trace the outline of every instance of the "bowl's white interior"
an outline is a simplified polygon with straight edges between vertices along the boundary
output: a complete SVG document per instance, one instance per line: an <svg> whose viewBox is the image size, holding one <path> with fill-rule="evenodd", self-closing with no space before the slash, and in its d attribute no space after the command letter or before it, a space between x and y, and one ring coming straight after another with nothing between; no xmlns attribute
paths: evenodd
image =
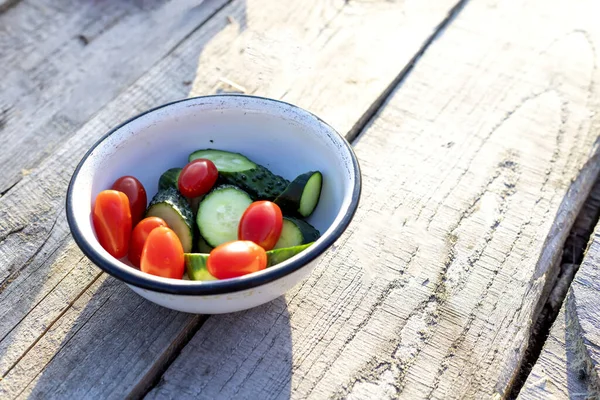
<svg viewBox="0 0 600 400"><path fill-rule="evenodd" d="M110 257L97 242L92 226L91 211L95 197L101 191L109 188L118 177L125 175L133 175L141 181L146 189L149 201L156 192L158 180L162 172L171 167L183 167L192 151L204 148L212 148L239 152L289 180L309 170L320 170L324 178L321 198L316 210L308 219L324 236L337 221L341 220L348 210L355 182L350 151L346 148L338 135L318 119L298 108L281 103L258 98L239 96L218 96L193 99L167 106L146 114L122 126L98 145L82 165L80 171L73 184L74 217L86 241L90 242L98 252Z"/></svg>

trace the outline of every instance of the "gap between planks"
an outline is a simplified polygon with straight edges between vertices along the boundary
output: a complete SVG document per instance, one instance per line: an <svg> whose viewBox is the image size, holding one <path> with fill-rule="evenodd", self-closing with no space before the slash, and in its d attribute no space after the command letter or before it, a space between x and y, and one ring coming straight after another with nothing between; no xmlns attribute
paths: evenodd
<svg viewBox="0 0 600 400"><path fill-rule="evenodd" d="M381 109L392 95L395 89L399 89L410 73L426 51L437 38L441 36L446 29L461 11L469 0L459 0L449 11L446 17L439 23L430 36L426 39L421 47L398 75L382 93L372 104L367 111L363 114L352 128L346 137L349 142L353 145L360 137L361 133L365 131L377 114L378 110Z"/></svg>
<svg viewBox="0 0 600 400"><path fill-rule="evenodd" d="M550 331L560 312L568 291L583 260L596 226L600 219L600 176L596 175L595 182L576 219L564 244L561 264L558 269L558 275L549 291L549 295L537 319L534 323L526 352L512 387L508 390L510 399L517 398L534 366L537 362L548 339ZM576 186L579 182L579 179L572 184Z"/></svg>
<svg viewBox="0 0 600 400"><path fill-rule="evenodd" d="M0 13L2 13L6 11L10 8L15 6L20 0L0 0Z"/></svg>

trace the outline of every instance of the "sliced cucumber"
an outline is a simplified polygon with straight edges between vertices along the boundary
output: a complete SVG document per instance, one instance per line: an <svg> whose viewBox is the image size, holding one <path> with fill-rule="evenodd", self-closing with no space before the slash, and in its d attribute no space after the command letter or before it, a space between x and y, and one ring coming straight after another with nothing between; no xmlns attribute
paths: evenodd
<svg viewBox="0 0 600 400"><path fill-rule="evenodd" d="M177 189L178 187L178 179L180 174L182 170L181 168L171 168L166 171L160 176L158 186L159 191L167 189L171 187Z"/></svg>
<svg viewBox="0 0 600 400"><path fill-rule="evenodd" d="M191 252L193 243L193 214L185 198L174 188L170 188L160 191L155 195L151 201L145 216L154 216L163 219L167 224L177 235L180 240L185 252Z"/></svg>
<svg viewBox="0 0 600 400"><path fill-rule="evenodd" d="M239 172L255 168L257 165L241 154L219 150L209 149L204 149L202 150L198 150L190 154L188 158L189 162L199 159L207 159L212 161L220 172Z"/></svg>
<svg viewBox="0 0 600 400"><path fill-rule="evenodd" d="M239 172L223 172L221 174L226 181L243 189L251 195L256 200L274 200L277 196L283 192L289 183L285 178L274 174L263 166L257 165L256 168Z"/></svg>
<svg viewBox="0 0 600 400"><path fill-rule="evenodd" d="M320 236L320 234L318 230L308 223L302 220L290 217L284 217L282 229L279 239L274 248L275 249L285 248L297 246L313 242L317 240Z"/></svg>
<svg viewBox="0 0 600 400"><path fill-rule="evenodd" d="M209 254L212 251L213 247L211 247L200 235L197 241L197 248L198 252L203 253Z"/></svg>
<svg viewBox="0 0 600 400"><path fill-rule="evenodd" d="M163 173L159 179L159 191L164 190L170 188L174 188L178 190L178 181L182 168L171 168ZM191 208L193 215L196 215L199 204L204 196L194 198L186 198L187 201Z"/></svg>
<svg viewBox="0 0 600 400"><path fill-rule="evenodd" d="M304 250L312 245L312 243L305 244L291 247L282 248L271 250L266 252L267 256L267 268L271 267L284 261L298 254Z"/></svg>
<svg viewBox="0 0 600 400"><path fill-rule="evenodd" d="M252 202L251 197L244 191L237 187L229 185L223 185L216 188L206 195L200 204L196 219L200 233L210 246L215 247L223 243L230 241L237 240L238 228L239 222L244 212Z"/></svg>
<svg viewBox="0 0 600 400"><path fill-rule="evenodd" d="M211 275L207 268L207 261L210 254L196 253L185 253L184 256L186 267L187 273L190 280L201 281L207 281L216 280L218 279Z"/></svg>
<svg viewBox="0 0 600 400"><path fill-rule="evenodd" d="M310 171L299 176L290 183L287 187L273 202L279 205L283 212L296 215L298 214L304 217L308 217L313 212L316 207L320 197L322 185L322 174L318 171Z"/></svg>
<svg viewBox="0 0 600 400"><path fill-rule="evenodd" d="M251 161L241 154L217 150L208 149L204 150L198 150L190 154L189 159L191 161L200 158L204 158L209 159L214 162L219 172L219 176L227 183L237 186L245 191L255 200L273 200L286 189L289 183L285 178L274 174L266 168Z"/></svg>

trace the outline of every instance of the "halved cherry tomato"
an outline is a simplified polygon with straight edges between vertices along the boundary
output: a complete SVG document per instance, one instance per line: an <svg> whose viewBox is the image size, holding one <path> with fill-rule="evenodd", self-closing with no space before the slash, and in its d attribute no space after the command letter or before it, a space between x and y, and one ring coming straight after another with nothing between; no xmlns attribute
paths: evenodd
<svg viewBox="0 0 600 400"><path fill-rule="evenodd" d="M114 190L106 190L99 193L96 198L93 213L93 223L98 240L102 247L106 250L113 256L117 258L121 258L127 255L132 226L132 221L129 201L127 196L122 192Z"/></svg>
<svg viewBox="0 0 600 400"><path fill-rule="evenodd" d="M273 249L277 242L281 234L283 219L281 210L277 204L269 201L255 201L246 209L241 218L238 227L238 239L251 241L257 244L267 251Z"/></svg>
<svg viewBox="0 0 600 400"><path fill-rule="evenodd" d="M167 227L157 227L151 231L147 238L142 251L141 260L141 271L151 274L163 277L179 279L183 278L184 268L184 251L181 243L174 231Z"/></svg>
<svg viewBox="0 0 600 400"><path fill-rule="evenodd" d="M125 193L129 200L131 211L133 227L143 218L145 213L147 204L147 197L146 192L141 182L132 176L123 176L115 181L111 188L112 190L116 190Z"/></svg>
<svg viewBox="0 0 600 400"><path fill-rule="evenodd" d="M219 279L233 278L261 270L265 269L267 264L267 256L265 250L253 242L249 241L233 241L219 245L211 251L207 261L207 268L211 275Z"/></svg>
<svg viewBox="0 0 600 400"><path fill-rule="evenodd" d="M167 223L159 217L147 217L138 223L133 230L130 241L128 258L133 265L139 268L140 266L141 256L143 248L148 236L152 230L158 227L168 227Z"/></svg>
<svg viewBox="0 0 600 400"><path fill-rule="evenodd" d="M187 164L182 170L179 176L178 183L179 190L183 196L190 198L197 197L206 194L214 185L218 177L218 171L215 165L212 161L205 159L197 159Z"/></svg>

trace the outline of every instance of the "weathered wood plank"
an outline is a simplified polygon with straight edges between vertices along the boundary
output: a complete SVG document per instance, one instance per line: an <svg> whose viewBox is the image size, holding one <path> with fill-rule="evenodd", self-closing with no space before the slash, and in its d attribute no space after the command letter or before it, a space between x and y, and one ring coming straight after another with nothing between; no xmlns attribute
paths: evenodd
<svg viewBox="0 0 600 400"><path fill-rule="evenodd" d="M528 399L556 398L593 399L600 398L600 379L598 375L598 363L594 359L595 341L600 327L595 310L600 299L600 287L589 285L597 281L598 252L600 248L600 224L598 224L590 238L583 260L575 260L582 263L571 282L571 287L558 317L553 325L548 339L540 355L520 393L519 398ZM591 198L586 203L587 213L591 218L584 216L578 217L579 227L598 221L600 181L596 181ZM569 257L568 246L562 258Z"/></svg>
<svg viewBox="0 0 600 400"><path fill-rule="evenodd" d="M41 67L45 59L51 60L60 54L52 55L56 52L60 53L62 48L79 35L94 30L101 32L133 12L139 12L140 8L133 2L93 2L77 0L30 0L20 2L0 15L0 53L2 60L0 71L5 78L19 76L25 81L24 73L35 67ZM11 79L2 81L3 99L5 95L4 91L17 83ZM28 82L18 82L21 86Z"/></svg>
<svg viewBox="0 0 600 400"><path fill-rule="evenodd" d="M303 285L286 296L287 307L280 310L253 310L236 315L211 317L185 348L148 398L229 398L236 394L254 398L502 398L518 369L535 315L545 300L567 234L598 173L598 153L595 145L599 132L600 74L596 49L600 43L600 30L590 11L599 9L596 2L583 0L570 2L534 0L505 2L489 1L469 2L451 26L430 47L355 146L364 176L364 197L352 227ZM248 320L274 320L267 328L257 329Z"/></svg>
<svg viewBox="0 0 600 400"><path fill-rule="evenodd" d="M335 120L340 131L349 131L409 63L455 3L449 0L420 2L409 7L395 3L325 2L315 1L310 5L305 2L234 1L220 12L126 91L102 110L59 149L0 200L0 318L3 322L0 328L0 396L25 395L51 397L72 393L119 397L124 393L140 393L151 380L148 368L163 365L176 343L175 336L153 336L154 332L143 327L169 320L168 332L186 332L198 317L180 318L165 310L158 311L150 304L141 301L136 312L145 313L144 322L132 317L130 311L122 310L118 303L140 302L133 294L123 290L110 296L116 301L92 308L93 317L79 317L77 311L70 311L76 303L86 308L87 299L102 298L105 288L87 287L99 279L99 271L83 258L70 238L64 215L64 192L71 173L84 151L108 129L135 113L156 105L192 94L203 94L225 89L222 77L246 86L248 92L285 98L306 107L328 120ZM105 372L103 380L116 379L123 382L105 389L97 388L101 383L92 379L78 379L86 374L94 375L99 363L113 363L116 348L128 355ZM94 317L98 314L111 315L119 323L111 324L111 341L89 338L95 330L102 330L107 321ZM289 60L300 62L295 79L291 79L284 67ZM330 61L340 54L350 69ZM155 351L147 354L147 344L151 342ZM79 330L67 327L82 324L87 328ZM82 357L82 348L94 356ZM93 357L107 357L101 362ZM46 337L51 330L54 336Z"/></svg>
<svg viewBox="0 0 600 400"><path fill-rule="evenodd" d="M592 189L573 225L563 248L562 259L558 277L533 329L525 356L518 376L513 384L511 391L511 399L519 394L528 398L536 398L552 396L565 398L568 393L584 398L587 391L587 382L579 377L579 367L574 364L576 346L573 337L572 328L568 337L564 327L573 325L566 318L573 318L565 310L567 293L576 273L582 262L590 240L596 227L600 213L600 179L596 179Z"/></svg>
<svg viewBox="0 0 600 400"><path fill-rule="evenodd" d="M6 22L1 46L0 71L3 77L0 87L0 128L4 147L0 153L0 193L4 193L23 177L25 173L59 146L96 112L142 75L210 17L216 10L226 4L228 0L183 0L163 2L147 1L147 7L137 7L134 2L72 1L62 3L54 2L38 5L32 19L29 10L33 5L25 2L1 16ZM21 38L24 29L30 34Z"/></svg>
<svg viewBox="0 0 600 400"><path fill-rule="evenodd" d="M565 302L552 328L539 359L533 368L517 399L529 400L537 399L541 400L552 399L585 399L592 398L590 389L591 383L589 377L585 372L585 361L580 342L580 338L576 337L573 327L573 314L572 306L569 302ZM564 311L568 305L572 309L568 312Z"/></svg>
<svg viewBox="0 0 600 400"><path fill-rule="evenodd" d="M600 267L600 224L595 232L582 264L571 286L571 295L568 300L572 302L572 308L576 322L573 326L573 332L581 341L580 349L586 364L586 371L593 386L593 392L596 397L600 397Z"/></svg>

